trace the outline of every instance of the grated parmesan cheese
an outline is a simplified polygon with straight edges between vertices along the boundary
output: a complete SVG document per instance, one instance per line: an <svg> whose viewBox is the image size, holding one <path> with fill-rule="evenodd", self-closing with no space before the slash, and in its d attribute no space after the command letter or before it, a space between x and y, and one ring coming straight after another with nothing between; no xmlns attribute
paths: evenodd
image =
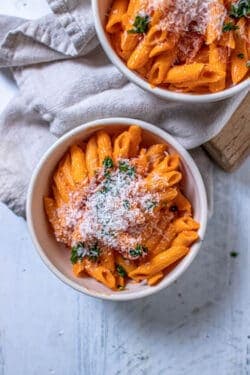
<svg viewBox="0 0 250 375"><path fill-rule="evenodd" d="M64 217L64 225L65 231L63 237L67 238L71 238L70 246L74 246L78 241L90 245L97 242L102 247L112 249L118 251L127 259L136 259L140 256L130 256L130 250L143 243L142 233L149 235L154 233L161 218L160 212L154 209L160 201L160 195L156 192L149 192L144 185L144 178L133 169L133 159L128 160L124 159L119 161L129 166L131 173L121 172L118 167L110 170L108 174L108 179L103 168L91 181L89 185L82 187L71 193L69 203L64 205L57 210L58 217ZM60 233L57 240L62 240L62 233ZM144 252L142 256L147 255Z"/></svg>
<svg viewBox="0 0 250 375"><path fill-rule="evenodd" d="M216 19L216 15L211 15L210 8L214 2L215 3L223 8L222 14L226 15L226 10L223 5L218 2L218 0L149 0L147 7L147 12L150 13L156 10L161 10L164 12L164 16L160 22L159 27L166 30L177 33L181 33L186 32L191 30L200 33L204 35L206 32L207 26L209 22L213 22L216 28L218 23L218 28L225 19L220 15L219 19Z"/></svg>

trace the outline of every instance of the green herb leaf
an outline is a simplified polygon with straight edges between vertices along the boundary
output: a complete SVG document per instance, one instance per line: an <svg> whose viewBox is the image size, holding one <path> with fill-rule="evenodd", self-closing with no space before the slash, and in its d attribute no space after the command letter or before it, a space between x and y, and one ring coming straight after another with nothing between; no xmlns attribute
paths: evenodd
<svg viewBox="0 0 250 375"><path fill-rule="evenodd" d="M104 180L102 184L102 188L98 191L101 193L108 193L106 192L110 191L111 187L111 174L107 169L104 173L105 180Z"/></svg>
<svg viewBox="0 0 250 375"><path fill-rule="evenodd" d="M104 226L101 230L101 233L103 236L116 237L115 232L110 230L109 231L105 230Z"/></svg>
<svg viewBox="0 0 250 375"><path fill-rule="evenodd" d="M234 258L238 256L239 255L238 252L234 251L232 251L231 253L230 251L230 256Z"/></svg>
<svg viewBox="0 0 250 375"><path fill-rule="evenodd" d="M235 18L248 17L250 14L250 0L239 0L239 1L233 4L232 4L229 15L231 16L229 17Z"/></svg>
<svg viewBox="0 0 250 375"><path fill-rule="evenodd" d="M110 180L111 176L110 172L107 170L104 171L104 177L107 179L105 180Z"/></svg>
<svg viewBox="0 0 250 375"><path fill-rule="evenodd" d="M122 173L126 173L128 176L133 177L135 173L135 168L124 161L119 161L119 171Z"/></svg>
<svg viewBox="0 0 250 375"><path fill-rule="evenodd" d="M100 193L104 194L108 192L109 190L110 192L110 188L108 184L104 184L101 190L100 191L99 189Z"/></svg>
<svg viewBox="0 0 250 375"><path fill-rule="evenodd" d="M104 158L103 163L104 169L109 169L113 168L114 164L113 165L113 161L111 157L105 157L105 160Z"/></svg>
<svg viewBox="0 0 250 375"><path fill-rule="evenodd" d="M133 24L133 28L130 30L128 30L128 33L138 33L140 34L145 33L147 32L150 20L150 17L147 15L143 16L137 15Z"/></svg>
<svg viewBox="0 0 250 375"><path fill-rule="evenodd" d="M155 201L148 200L145 202L145 206L146 210L150 211L154 209L157 205L157 202Z"/></svg>
<svg viewBox="0 0 250 375"><path fill-rule="evenodd" d="M126 209L130 209L130 204L128 200L124 200L123 203L123 207Z"/></svg>
<svg viewBox="0 0 250 375"><path fill-rule="evenodd" d="M122 277L126 277L127 276L127 272L126 271L121 265L117 264L116 266L116 270L118 274Z"/></svg>
<svg viewBox="0 0 250 375"><path fill-rule="evenodd" d="M232 30L236 30L240 28L239 27L235 25L231 22L227 22L229 23L224 23L222 30L223 32L227 32Z"/></svg>
<svg viewBox="0 0 250 375"><path fill-rule="evenodd" d="M148 251L147 247L144 246L140 244L139 244L137 245L136 245L135 249L131 249L129 252L132 257L136 257L141 256L144 254L142 253L147 253Z"/></svg>
<svg viewBox="0 0 250 375"><path fill-rule="evenodd" d="M119 161L119 171L125 173L127 172L130 166L129 165L129 164L123 161Z"/></svg>
<svg viewBox="0 0 250 375"><path fill-rule="evenodd" d="M72 247L71 251L71 255L70 259L72 264L74 264L82 260L86 251L85 247L84 249L84 244L81 242L78 243L78 244Z"/></svg>
<svg viewBox="0 0 250 375"><path fill-rule="evenodd" d="M105 157L105 159L103 161L104 172L104 176L106 180L110 180L111 176L110 169L113 168L114 164L113 165L113 160L109 157Z"/></svg>
<svg viewBox="0 0 250 375"><path fill-rule="evenodd" d="M240 59L244 59L244 54L243 53L239 53L238 55L237 53L237 57Z"/></svg>
<svg viewBox="0 0 250 375"><path fill-rule="evenodd" d="M97 244L97 243L95 244L91 247L89 248L88 255L88 259L92 261L97 261L100 255L100 249Z"/></svg>

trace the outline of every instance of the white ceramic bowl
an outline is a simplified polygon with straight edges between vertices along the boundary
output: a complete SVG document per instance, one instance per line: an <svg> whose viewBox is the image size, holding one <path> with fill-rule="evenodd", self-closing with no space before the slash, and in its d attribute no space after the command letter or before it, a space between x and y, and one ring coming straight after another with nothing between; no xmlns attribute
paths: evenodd
<svg viewBox="0 0 250 375"><path fill-rule="evenodd" d="M129 80L144 89L162 98L162 99L180 101L180 102L201 103L216 102L232 96L240 92L250 86L250 80L249 78L234 86L217 93L205 94L189 94L179 93L157 87L153 88L151 86L146 80L142 78L136 73L129 69L116 53L113 48L105 31L106 17L113 0L92 0L92 7L94 16L96 31L101 44L104 50L111 61Z"/></svg>
<svg viewBox="0 0 250 375"><path fill-rule="evenodd" d="M92 296L110 300L130 300L150 295L168 286L180 276L189 266L197 254L204 236L207 222L207 203L204 185L200 174L193 160L187 151L171 136L160 128L145 122L133 119L125 118L108 118L87 123L78 127L61 137L46 153L42 158L33 174L28 191L27 202L27 220L29 229L34 243L42 259L52 272L58 276L62 281L79 291ZM146 141L166 143L170 146L170 150L177 152L181 157L185 188L185 193L192 202L194 213L194 217L200 224L199 234L200 240L192 246L187 256L181 260L178 264L158 285L151 287L144 284L136 284L130 283L124 292L114 292L91 278L76 278L73 274L70 259L69 250L57 242L49 225L45 213L43 203L43 197L48 194L51 177L56 166L59 161L71 144L88 138L92 133L104 128L109 131L126 128L132 124L138 124L143 130L143 136Z"/></svg>

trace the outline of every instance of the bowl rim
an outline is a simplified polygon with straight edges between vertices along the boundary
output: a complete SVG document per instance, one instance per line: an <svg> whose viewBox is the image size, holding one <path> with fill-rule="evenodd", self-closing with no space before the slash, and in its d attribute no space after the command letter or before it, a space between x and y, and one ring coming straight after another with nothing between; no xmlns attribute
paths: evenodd
<svg viewBox="0 0 250 375"><path fill-rule="evenodd" d="M174 138L164 130L156 126L144 121L131 118L116 117L94 120L81 125L66 133L53 144L44 154L40 160L33 173L30 181L27 194L26 211L27 224L32 240L39 255L47 267L63 282L77 291L96 298L115 301L124 301L133 300L149 296L167 287L180 277L191 264L198 253L206 231L208 215L206 190L200 172L193 159L186 149ZM41 170L55 150L71 137L85 132L100 125L112 125L119 124L128 126L134 123L158 137L163 138L165 142L174 147L181 157L186 163L190 169L196 182L201 204L200 213L201 213L199 234L200 240L191 246L192 252L189 253L189 257L184 257L182 261L178 266L178 269L174 268L165 280L155 286L146 288L144 290L131 292L131 294L124 294L115 292L109 295L98 292L94 292L82 286L65 276L48 258L38 240L36 234L32 219L32 203L34 196L34 186Z"/></svg>
<svg viewBox="0 0 250 375"><path fill-rule="evenodd" d="M194 94L180 93L157 87L152 88L146 80L142 78L136 73L129 69L116 53L111 46L109 42L106 34L101 22L100 15L98 9L99 0L91 0L96 32L99 40L107 56L114 65L132 82L143 89L163 99L168 100L186 103L197 103L195 104L215 102L226 99L240 92L249 86L250 86L250 79L248 78L244 80L236 85L219 92L215 93L205 94Z"/></svg>

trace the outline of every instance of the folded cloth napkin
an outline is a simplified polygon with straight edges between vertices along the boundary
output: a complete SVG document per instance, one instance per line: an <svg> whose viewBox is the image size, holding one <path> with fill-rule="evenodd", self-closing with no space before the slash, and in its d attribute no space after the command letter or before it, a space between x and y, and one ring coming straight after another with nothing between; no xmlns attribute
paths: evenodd
<svg viewBox="0 0 250 375"><path fill-rule="evenodd" d="M116 116L133 117L151 122L165 129L188 149L197 147L217 134L246 95L246 91L232 98L216 103L197 105L183 104L164 101L144 91L131 83L109 62L98 43L95 32L90 0L48 0L53 13L34 21L7 16L0 16L0 67L10 67L21 91L7 107L0 120L0 135L1 139L0 158L0 199L7 204L18 214L24 215L25 196L30 176L41 155L57 138L67 131L85 122L98 118ZM211 179L209 162L201 150L195 150L194 155L210 187Z"/></svg>

